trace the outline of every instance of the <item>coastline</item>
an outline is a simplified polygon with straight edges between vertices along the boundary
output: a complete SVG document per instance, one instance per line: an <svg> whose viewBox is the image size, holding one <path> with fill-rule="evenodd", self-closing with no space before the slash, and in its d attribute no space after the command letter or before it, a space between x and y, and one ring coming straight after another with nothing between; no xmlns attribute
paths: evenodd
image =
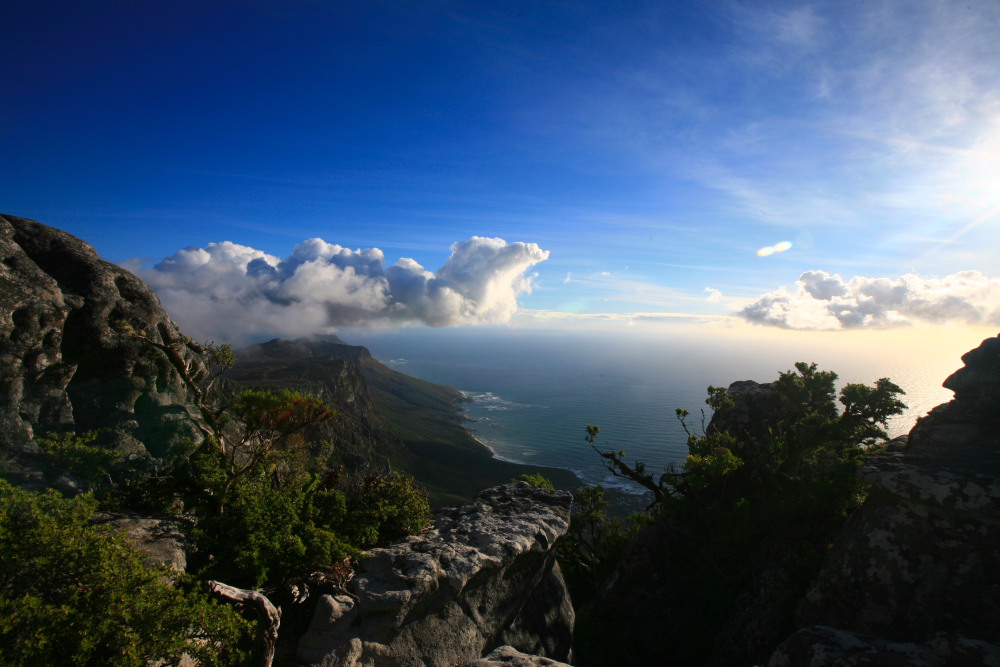
<svg viewBox="0 0 1000 667"><path fill-rule="evenodd" d="M628 481L622 479L620 482L600 483L605 488L605 497L609 504L609 512L611 516L622 519L633 513L643 511L651 499L647 491ZM476 429L465 428L472 439L490 453L491 457L495 460L514 465L544 471L540 473L548 479L545 470L558 470L572 475L578 482L574 487L565 487L551 479L557 488L574 492L582 486L594 486L587 482L582 472L566 467L541 466L499 454L490 444L476 435ZM480 423L477 419L468 417L462 408L463 422ZM469 392L461 391L468 398L463 402L473 403L474 399L468 396Z"/></svg>

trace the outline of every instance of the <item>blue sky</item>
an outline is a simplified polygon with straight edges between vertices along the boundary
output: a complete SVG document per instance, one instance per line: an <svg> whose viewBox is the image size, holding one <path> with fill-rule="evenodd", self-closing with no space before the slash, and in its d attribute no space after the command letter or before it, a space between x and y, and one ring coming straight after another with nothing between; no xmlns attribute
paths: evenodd
<svg viewBox="0 0 1000 667"><path fill-rule="evenodd" d="M256 317L253 335L292 334L359 323L452 325L524 323L749 322L790 329L886 328L906 325L1000 326L1000 6L993 0L962 2L381 2L123 1L61 2L11 0L0 9L5 55L0 74L0 212L32 218L81 236L106 258L140 270L182 325L198 334L219 335L210 318Z"/></svg>

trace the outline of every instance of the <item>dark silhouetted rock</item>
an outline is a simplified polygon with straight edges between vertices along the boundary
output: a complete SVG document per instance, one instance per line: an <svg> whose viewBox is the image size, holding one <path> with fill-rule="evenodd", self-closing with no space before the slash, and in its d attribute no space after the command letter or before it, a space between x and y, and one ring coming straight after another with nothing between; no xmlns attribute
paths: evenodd
<svg viewBox="0 0 1000 667"><path fill-rule="evenodd" d="M746 436L750 439L768 439L771 428L776 427L781 418L781 398L774 389L772 383L760 383L750 380L733 382L727 389L727 393L733 402L732 406L716 411L713 415L706 430L707 433L727 431L735 435Z"/></svg>
<svg viewBox="0 0 1000 667"><path fill-rule="evenodd" d="M119 334L124 322L157 344L172 345L178 356L196 375L203 372L199 346L188 343L160 305L158 298L134 274L100 259L90 246L71 235L27 219L2 214L0 218L0 453L6 457L7 474L15 481L30 486L47 486L60 471L47 470L34 438L52 432L104 430L97 444L122 451L129 467L151 467L171 458L185 442L201 440L191 393L167 355L144 340Z"/></svg>
<svg viewBox="0 0 1000 667"><path fill-rule="evenodd" d="M385 548L372 550L361 562L359 572L342 594L320 595L310 627L298 642L298 658L310 665L349 667L372 664L451 667L477 659L497 647L509 644L529 654L543 654L555 660L568 659L572 638L573 614L560 573L555 567L555 542L568 529L571 495L565 492L546 491L519 481L482 492L473 503L438 513L432 529Z"/></svg>
<svg viewBox="0 0 1000 667"><path fill-rule="evenodd" d="M768 663L768 667L976 667L986 666L1000 667L1000 649L985 642L946 633L937 633L922 643L888 641L880 638L856 634L825 626L815 626L798 631L777 649Z"/></svg>
<svg viewBox="0 0 1000 667"><path fill-rule="evenodd" d="M973 641L1000 647L1000 480L997 463L1000 458L1000 393L1000 338L992 338L962 357L966 366L947 379L944 385L956 392L955 398L918 421L904 446L904 439L896 439L884 454L871 457L861 473L874 486L867 500L846 524L800 613L801 626L821 625L890 642L931 645L940 632ZM925 664L974 664L969 662L944 661Z"/></svg>

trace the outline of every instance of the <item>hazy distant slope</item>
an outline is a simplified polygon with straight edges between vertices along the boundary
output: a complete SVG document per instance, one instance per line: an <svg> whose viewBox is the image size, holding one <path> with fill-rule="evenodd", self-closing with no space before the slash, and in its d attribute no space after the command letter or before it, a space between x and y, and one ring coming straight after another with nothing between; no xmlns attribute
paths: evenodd
<svg viewBox="0 0 1000 667"><path fill-rule="evenodd" d="M230 378L248 386L270 388L288 387L322 397L337 409L338 417L312 436L331 440L347 461L373 460L378 463L388 460L392 467L414 475L431 493L434 504L439 506L467 501L484 488L505 482L526 472L540 472L562 488L574 489L580 481L569 471L510 463L494 459L488 449L473 438L463 424L460 404L464 397L457 390L418 379L390 369L373 358L365 347L347 345L333 336L304 340L275 340L240 350L236 367L230 373Z"/></svg>

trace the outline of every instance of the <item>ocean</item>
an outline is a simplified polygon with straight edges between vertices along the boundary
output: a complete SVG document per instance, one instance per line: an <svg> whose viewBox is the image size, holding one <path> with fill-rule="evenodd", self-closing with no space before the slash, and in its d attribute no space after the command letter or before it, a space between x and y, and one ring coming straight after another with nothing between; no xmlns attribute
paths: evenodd
<svg viewBox="0 0 1000 667"><path fill-rule="evenodd" d="M797 339L785 332L772 338L673 335L641 336L512 330L411 330L343 335L350 343L366 345L377 359L402 372L461 390L470 401L464 407L473 435L504 460L570 469L588 484L602 483L624 493L643 494L633 482L613 477L583 439L587 424L600 425L599 446L625 451L628 459L645 461L650 472L685 460L686 436L675 416L676 407L690 410L689 427L701 431L701 409L710 417L705 401L707 387L747 379L768 382L798 361L816 361L821 369L838 372L838 387L847 382L871 383L881 377L889 377L906 391L907 412L889 423L890 436L908 432L917 418L953 395L940 386L946 376L961 366L960 355L978 344L982 337L922 339L918 336L844 339L832 345L829 337L804 336Z"/></svg>

